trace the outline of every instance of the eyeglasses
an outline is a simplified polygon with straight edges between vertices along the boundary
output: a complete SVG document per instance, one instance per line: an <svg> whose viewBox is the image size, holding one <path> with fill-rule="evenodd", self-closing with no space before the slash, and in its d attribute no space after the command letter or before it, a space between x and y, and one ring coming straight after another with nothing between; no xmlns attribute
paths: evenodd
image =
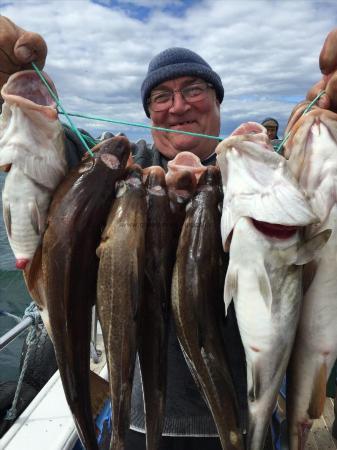
<svg viewBox="0 0 337 450"><path fill-rule="evenodd" d="M189 85L181 89L169 90L163 90L153 91L150 96L148 102L149 107L155 112L160 112L168 109L172 106L175 92L179 92L187 103L192 103L197 102L202 100L207 97L207 91L209 88L213 89L212 85L208 83L194 83L196 84Z"/></svg>

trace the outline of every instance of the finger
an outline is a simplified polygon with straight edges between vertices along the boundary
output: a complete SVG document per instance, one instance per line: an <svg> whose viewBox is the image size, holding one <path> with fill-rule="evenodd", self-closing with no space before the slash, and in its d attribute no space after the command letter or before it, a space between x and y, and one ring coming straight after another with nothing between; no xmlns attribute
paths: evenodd
<svg viewBox="0 0 337 450"><path fill-rule="evenodd" d="M319 95L321 91L326 90L326 86L329 78L324 76L321 80L316 83L308 92L305 98L311 102ZM317 106L324 109L329 109L330 105L330 98L328 94L326 93L319 98L316 104L316 106Z"/></svg>
<svg viewBox="0 0 337 450"><path fill-rule="evenodd" d="M31 32L24 32L19 38L16 43L14 49L14 53L18 61L22 64L24 68L30 68L30 63L35 62L39 69L42 69L45 63L46 58L47 54L47 47L46 43L43 38L39 34Z"/></svg>
<svg viewBox="0 0 337 450"><path fill-rule="evenodd" d="M330 100L329 109L334 112L337 112L337 70L330 78L325 89L328 96Z"/></svg>
<svg viewBox="0 0 337 450"><path fill-rule="evenodd" d="M337 69L337 29L333 29L328 35L323 45L320 55L319 59L319 63L320 69L323 74L328 74L332 72Z"/></svg>
<svg viewBox="0 0 337 450"><path fill-rule="evenodd" d="M289 117L286 129L284 134L286 136L288 132L292 129L294 125L297 121L302 115L307 106L311 103L309 102L311 101L305 100L296 105L293 109Z"/></svg>

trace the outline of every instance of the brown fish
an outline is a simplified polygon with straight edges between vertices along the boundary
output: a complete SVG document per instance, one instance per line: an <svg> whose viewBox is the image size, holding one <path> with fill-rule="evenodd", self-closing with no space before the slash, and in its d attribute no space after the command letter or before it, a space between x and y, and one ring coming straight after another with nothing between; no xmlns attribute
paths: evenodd
<svg viewBox="0 0 337 450"><path fill-rule="evenodd" d="M43 277L53 343L66 398L72 412L81 441L87 450L98 450L92 417L89 383L89 350L92 306L95 302L98 261L96 251L115 192L116 181L122 176L130 151L130 144L126 138L118 137L100 143L96 148L95 158L85 157L80 165L69 173L56 192L50 208L47 229L43 238L42 261Z"/></svg>
<svg viewBox="0 0 337 450"><path fill-rule="evenodd" d="M140 332L139 357L143 388L144 398L147 450L158 450L163 426L165 408L167 359L168 331L169 320L171 281L174 258L173 231L173 217L167 192L164 171L161 167L154 166L149 169L146 185L147 190L148 212L146 239L145 273L144 284L144 297L140 312Z"/></svg>
<svg viewBox="0 0 337 450"><path fill-rule="evenodd" d="M222 340L219 319L219 306L222 302L224 275L224 268L222 262L222 250L220 228L220 217L219 204L221 200L221 180L219 168L210 166L200 177L196 193L187 206L185 220L179 241L172 283L172 309L177 331L178 338L192 374L201 388L216 424L223 449L243 449L242 437L239 428L237 405L234 388L229 372Z"/></svg>
<svg viewBox="0 0 337 450"><path fill-rule="evenodd" d="M100 260L97 287L97 310L102 329L108 364L112 407L112 436L109 449L118 450L124 449L125 434L129 427L132 385L137 350L138 324L139 311L142 294L145 248L146 215L147 213L146 192L142 182L142 169L135 165L127 169L125 180L119 183L117 197L110 212L105 229L102 236L102 241L97 251Z"/></svg>

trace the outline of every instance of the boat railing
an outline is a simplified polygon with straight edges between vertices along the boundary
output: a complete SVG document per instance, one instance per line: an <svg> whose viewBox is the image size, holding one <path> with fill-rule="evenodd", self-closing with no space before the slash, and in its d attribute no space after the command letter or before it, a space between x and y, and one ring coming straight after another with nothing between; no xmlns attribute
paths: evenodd
<svg viewBox="0 0 337 450"><path fill-rule="evenodd" d="M34 323L34 319L31 315L25 316L19 322L2 336L0 338L0 352L9 344L19 336L23 332L29 328ZM91 343L90 344L90 355L94 363L98 363L102 352L97 349L97 342L98 322L98 318L95 306L92 311Z"/></svg>
<svg viewBox="0 0 337 450"><path fill-rule="evenodd" d="M9 344L18 336L32 325L33 321L33 317L27 316L29 317L24 317L20 322L8 331L2 336L0 338L0 351L2 350Z"/></svg>

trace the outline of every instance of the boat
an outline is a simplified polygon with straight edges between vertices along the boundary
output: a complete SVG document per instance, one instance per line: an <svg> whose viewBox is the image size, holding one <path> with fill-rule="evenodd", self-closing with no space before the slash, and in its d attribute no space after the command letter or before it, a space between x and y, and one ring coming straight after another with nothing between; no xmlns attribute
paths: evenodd
<svg viewBox="0 0 337 450"><path fill-rule="evenodd" d="M16 419L9 430L0 438L0 450L7 450L73 450L82 450L83 448L79 440L72 416L65 397L58 369L36 396ZM108 373L101 329L97 321L96 315L93 309L93 319L91 350L91 369L103 378L108 380ZM8 343L31 325L31 320L25 318L4 336L0 338L0 350ZM99 438L102 434L104 421L109 411L109 401L95 420Z"/></svg>

